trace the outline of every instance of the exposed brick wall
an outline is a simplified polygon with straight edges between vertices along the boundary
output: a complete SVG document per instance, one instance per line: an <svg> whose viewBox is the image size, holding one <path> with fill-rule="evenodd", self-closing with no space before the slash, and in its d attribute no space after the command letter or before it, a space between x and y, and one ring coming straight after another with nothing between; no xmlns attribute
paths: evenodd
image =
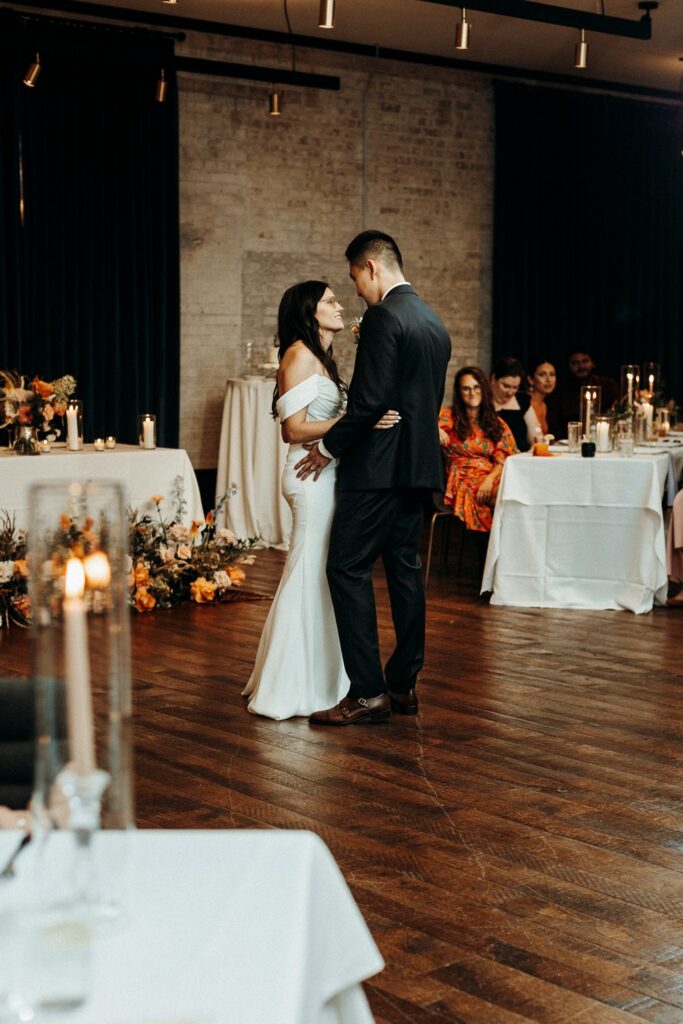
<svg viewBox="0 0 683 1024"><path fill-rule="evenodd" d="M311 277L327 279L352 317L362 310L348 277L343 255L347 242L359 231L374 226L395 236L403 251L406 276L443 318L455 344L449 383L456 366L470 361L489 367L490 335L493 137L492 91L487 77L420 66L297 49L297 69L340 75L340 92L285 88L280 119L267 116L268 85L190 75L180 75L182 368L181 373L181 445L188 450L196 469L216 466L225 378L243 373L249 344L255 364L264 360L273 340L279 298L290 283ZM178 51L183 54L290 68L291 50L281 46L193 33ZM344 376L352 373L354 348L349 334L335 342L335 352Z"/></svg>

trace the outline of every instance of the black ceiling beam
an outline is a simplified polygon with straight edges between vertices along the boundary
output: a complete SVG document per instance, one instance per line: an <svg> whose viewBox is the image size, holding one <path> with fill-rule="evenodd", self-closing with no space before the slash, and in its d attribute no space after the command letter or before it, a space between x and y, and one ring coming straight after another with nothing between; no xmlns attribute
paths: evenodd
<svg viewBox="0 0 683 1024"><path fill-rule="evenodd" d="M395 50L383 47L353 43L333 37L291 35L287 33L171 15L116 7L86 0L11 0L13 9L25 7L91 16L110 21L119 20L134 24L151 25L178 30L197 31L235 38L242 38L290 46L306 47L322 51L344 53L356 56L413 63L420 65L549 84L564 87L607 92L619 92L648 99L661 99L682 104L681 92L615 81L580 77L513 66L433 55L414 51Z"/></svg>
<svg viewBox="0 0 683 1024"><path fill-rule="evenodd" d="M177 71L198 74L267 82L273 84L282 84L328 90L340 90L340 77L303 72L291 71L280 68L177 56L174 63Z"/></svg>
<svg viewBox="0 0 683 1024"><path fill-rule="evenodd" d="M583 12L573 8L561 7L529 0L420 0L420 2L431 3L487 13L596 32L645 40L650 40L652 24L649 10L638 20L629 19L588 12Z"/></svg>

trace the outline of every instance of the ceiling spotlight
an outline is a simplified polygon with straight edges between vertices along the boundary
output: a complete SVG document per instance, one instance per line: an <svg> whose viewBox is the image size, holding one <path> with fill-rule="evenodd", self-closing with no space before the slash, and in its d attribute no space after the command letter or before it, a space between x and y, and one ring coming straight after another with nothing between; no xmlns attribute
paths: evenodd
<svg viewBox="0 0 683 1024"><path fill-rule="evenodd" d="M335 0L320 0L319 17L318 27L322 29L333 29L335 25Z"/></svg>
<svg viewBox="0 0 683 1024"><path fill-rule="evenodd" d="M155 101L159 103L165 103L167 91L168 84L165 75L165 71L162 67L156 87Z"/></svg>
<svg viewBox="0 0 683 1024"><path fill-rule="evenodd" d="M588 59L588 43L586 42L585 29L580 29L580 39L575 48L575 59L574 64L575 68L584 69L587 67Z"/></svg>
<svg viewBox="0 0 683 1024"><path fill-rule="evenodd" d="M31 65L23 79L23 83L28 87L32 88L34 87L42 69L39 52L35 54L35 60Z"/></svg>
<svg viewBox="0 0 683 1024"><path fill-rule="evenodd" d="M463 6L461 18L456 27L455 46L456 50L469 50L469 41L470 25L467 21L466 9Z"/></svg>
<svg viewBox="0 0 683 1024"><path fill-rule="evenodd" d="M269 97L269 112L270 116L281 116L280 101L281 97L274 87Z"/></svg>

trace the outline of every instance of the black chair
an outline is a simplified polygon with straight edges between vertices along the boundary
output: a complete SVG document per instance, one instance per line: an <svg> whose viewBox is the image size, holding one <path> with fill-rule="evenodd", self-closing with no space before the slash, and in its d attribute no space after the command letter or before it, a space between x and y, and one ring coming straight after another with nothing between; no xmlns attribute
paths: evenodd
<svg viewBox="0 0 683 1024"><path fill-rule="evenodd" d="M35 749L35 685L32 679L0 679L0 804L16 810L23 809L28 805L33 788Z"/></svg>
<svg viewBox="0 0 683 1024"><path fill-rule="evenodd" d="M428 537L425 565L424 588L428 587L433 551L436 526L439 521L443 524L441 543L441 564L445 565L448 558L450 534L455 530L457 542L457 564L456 573L458 577L462 575L462 566L465 541L468 537L472 539L476 545L478 571L481 578L485 562L489 535L467 529L465 525L453 512L452 508L444 503L442 495L434 494L433 501L434 506L431 516Z"/></svg>

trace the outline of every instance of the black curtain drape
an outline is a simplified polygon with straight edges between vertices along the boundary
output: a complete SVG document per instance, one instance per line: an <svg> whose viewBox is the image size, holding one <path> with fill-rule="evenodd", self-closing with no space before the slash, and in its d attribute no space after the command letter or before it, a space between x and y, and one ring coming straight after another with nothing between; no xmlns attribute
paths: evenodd
<svg viewBox="0 0 683 1024"><path fill-rule="evenodd" d="M599 370L618 379L621 363L661 362L668 397L683 399L683 299L683 162L680 106L499 82L496 86L496 161L493 308L493 358L510 354L525 360L529 354L547 354L564 371L568 352L584 346L593 355Z"/></svg>
<svg viewBox="0 0 683 1024"><path fill-rule="evenodd" d="M1 142L3 298L9 306L0 323L0 366L51 379L69 372L78 379L77 395L84 401L86 439L114 433L121 440L135 442L140 412L156 412L159 444L177 445L179 405L179 274L177 101L172 42L150 33L131 33L74 26L41 27L29 22L17 30L14 46L23 55L2 78L2 105L12 112ZM42 71L34 89L18 84L36 52L40 52ZM164 104L155 101L156 84L163 67L168 86ZM18 217L17 183L23 175L23 218Z"/></svg>

